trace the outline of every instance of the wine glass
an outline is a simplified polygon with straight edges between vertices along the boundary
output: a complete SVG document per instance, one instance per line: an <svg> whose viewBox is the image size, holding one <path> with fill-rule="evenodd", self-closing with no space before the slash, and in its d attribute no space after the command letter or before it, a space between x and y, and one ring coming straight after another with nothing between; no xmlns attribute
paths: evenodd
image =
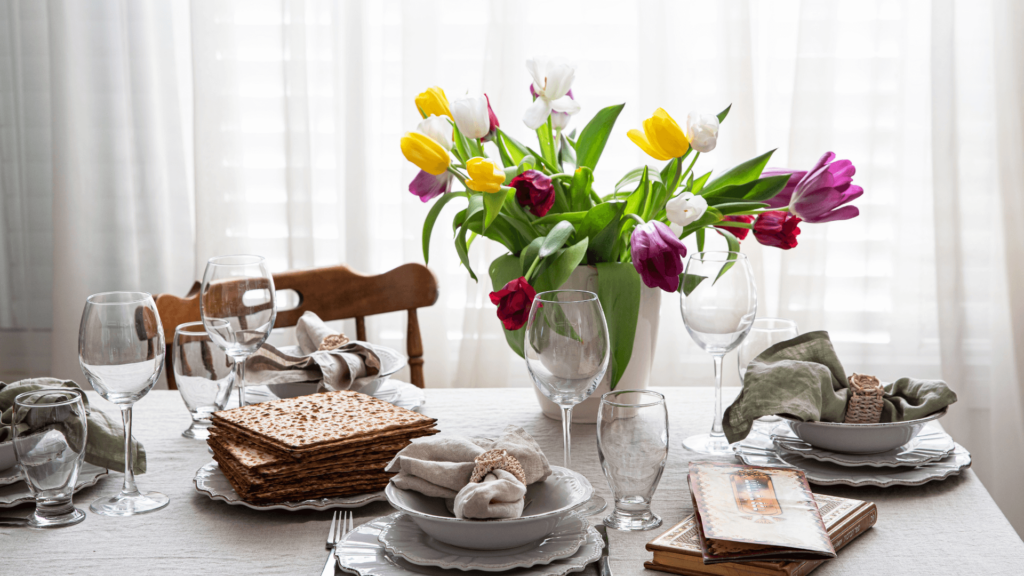
<svg viewBox="0 0 1024 576"><path fill-rule="evenodd" d="M87 300L81 321L79 339L79 358L81 367L91 385L104 399L118 405L121 410L124 423L125 477L120 493L110 498L102 498L90 504L90 510L97 514L111 516L128 516L158 510L168 505L169 497L157 492L141 493L137 488L134 477L131 444L132 406L153 388L162 369L165 351L164 333L154 300L150 294L139 292L109 292L90 296Z"/></svg>
<svg viewBox="0 0 1024 576"><path fill-rule="evenodd" d="M768 348L781 342L794 338L799 335L798 327L794 321L776 318L759 318L754 321L749 333L737 350L737 356L738 372L742 383L749 363ZM758 419L762 422L777 422L782 419L777 416L764 416Z"/></svg>
<svg viewBox="0 0 1024 576"><path fill-rule="evenodd" d="M685 272L688 282L683 285L696 284L690 292L681 294L680 307L686 329L697 344L713 357L715 372L715 412L711 433L687 437L683 443L685 448L701 454L729 454L729 448L723 432L721 390L723 356L743 342L755 318L757 304L756 289L748 260L744 254L736 252L710 251L693 254L688 260Z"/></svg>
<svg viewBox="0 0 1024 576"><path fill-rule="evenodd" d="M200 306L202 321L213 342L235 361L235 382L238 386L240 406L246 406L244 374L245 360L259 349L268 337L274 325L276 317L275 291L273 279L263 257L252 255L233 255L211 258L207 264L200 291Z"/></svg>
<svg viewBox="0 0 1024 576"><path fill-rule="evenodd" d="M233 362L221 348L213 343L202 322L190 322L178 326L175 331L172 349L172 363L175 382L182 398L191 416L192 424L181 435L186 438L204 440L208 439L212 413L226 408L233 383Z"/></svg>
<svg viewBox="0 0 1024 576"><path fill-rule="evenodd" d="M528 370L536 386L544 396L561 407L564 445L564 467L570 468L571 437L570 432L573 407L591 396L599 384L609 366L610 342L603 310L596 294L588 291L574 290L557 290L538 293L533 301L526 327L524 354ZM584 516L596 514L605 508L605 501L596 495L578 512Z"/></svg>

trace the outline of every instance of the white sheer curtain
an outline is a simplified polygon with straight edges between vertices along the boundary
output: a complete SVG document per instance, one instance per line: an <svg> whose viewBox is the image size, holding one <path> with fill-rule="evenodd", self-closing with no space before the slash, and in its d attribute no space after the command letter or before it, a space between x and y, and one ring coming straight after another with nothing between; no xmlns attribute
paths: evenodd
<svg viewBox="0 0 1024 576"><path fill-rule="evenodd" d="M863 188L859 219L825 225L804 225L799 247L785 253L743 241L758 274L762 315L793 318L803 330L828 329L847 367L891 379L906 375L946 378L962 399L943 422L976 455L975 468L1018 529L1024 531L1024 501L1014 493L1024 441L1024 273L1021 268L1024 158L1024 8L1011 0L698 2L242 0L65 3L0 0L0 216L3 220L0 274L0 377L47 373L78 378L74 341L84 295L112 288L185 292L210 255L240 251L265 254L277 270L345 263L369 274L421 259L420 228L428 208L405 190L415 171L399 154L398 139L418 121L412 97L430 85L440 85L453 97L468 90L487 92L504 128L525 141L532 137L519 120L529 100L525 59L534 54L560 55L578 63L574 93L584 110L572 123L579 129L601 106L627 102L596 173L598 188L608 189L625 170L649 161L624 135L660 105L681 119L691 110L715 112L733 103L717 150L702 157L700 169L720 169L775 147L772 165L806 169L827 149L855 162ZM454 206L442 214L432 239L430 265L441 281L441 300L422 314L429 386L524 386L522 362L508 351L488 298L487 266L501 248L483 239L474 243L470 256L481 283L471 281L455 256L448 228ZM712 366L683 330L676 297L664 296L654 385L709 385ZM370 319L370 339L401 347L404 315ZM734 368L729 369L726 384L739 384Z"/></svg>

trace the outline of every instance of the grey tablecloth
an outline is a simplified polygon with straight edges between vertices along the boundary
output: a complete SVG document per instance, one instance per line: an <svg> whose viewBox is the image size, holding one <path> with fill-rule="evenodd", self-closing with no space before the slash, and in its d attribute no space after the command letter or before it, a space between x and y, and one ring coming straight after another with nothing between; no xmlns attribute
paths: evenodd
<svg viewBox="0 0 1024 576"><path fill-rule="evenodd" d="M193 491L192 474L211 459L204 443L180 438L190 419L176 392L153 391L135 407L135 432L149 452L149 473L137 478L142 489L158 490L171 497L170 506L163 511L127 519L100 517L88 512L88 502L119 489L121 474L114 474L76 496L76 501L89 517L78 526L52 531L0 528L0 574L22 576L38 574L102 575L121 574L202 574L207 575L318 574L326 555L323 541L330 523L330 512L259 512L213 500ZM876 527L842 550L839 557L818 569L814 575L854 575L1021 574L1024 546L972 470L964 475L921 487L871 488L815 487L819 492L876 501L880 513ZM508 422L523 426L536 438L554 464L561 461L561 425L542 416L530 389L428 389L426 413L437 418L442 433L499 435ZM693 455L681 449L682 438L710 427L711 388L664 388L671 415L671 450L669 463L654 500L654 510L665 519L666 527L692 511L685 481L686 463ZM660 532L634 533L609 532L614 576L664 576L643 569L642 561L650 557L643 545ZM573 468L588 476L603 496L610 497L598 464L594 425L575 425L573 429ZM377 503L357 510L357 524L392 511L387 503ZM0 515L27 514L29 507L0 510ZM95 395L89 399L96 408L110 408Z"/></svg>

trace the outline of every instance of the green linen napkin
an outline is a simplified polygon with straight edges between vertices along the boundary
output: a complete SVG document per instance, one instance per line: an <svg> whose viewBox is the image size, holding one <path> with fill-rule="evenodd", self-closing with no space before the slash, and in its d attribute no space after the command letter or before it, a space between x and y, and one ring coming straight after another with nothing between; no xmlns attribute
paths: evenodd
<svg viewBox="0 0 1024 576"><path fill-rule="evenodd" d="M730 443L746 438L756 418L768 415L785 414L807 421L840 422L844 421L849 389L847 376L825 330L807 333L770 347L750 362L746 372L741 393L725 411L723 421L724 432ZM942 380L923 380L905 377L885 385L884 404L880 422L912 420L926 416L956 402L957 395Z"/></svg>
<svg viewBox="0 0 1024 576"><path fill-rule="evenodd" d="M123 471L125 467L124 456L124 437L123 424L103 412L90 410L87 396L83 394L83 400L86 406L88 423L85 462L115 471ZM0 443L13 439L12 413L15 399L19 394L49 388L64 388L81 389L74 381L45 378L24 379L10 384L0 383ZM135 474L143 474L146 470L146 453L141 443L133 438L132 444L134 468Z"/></svg>

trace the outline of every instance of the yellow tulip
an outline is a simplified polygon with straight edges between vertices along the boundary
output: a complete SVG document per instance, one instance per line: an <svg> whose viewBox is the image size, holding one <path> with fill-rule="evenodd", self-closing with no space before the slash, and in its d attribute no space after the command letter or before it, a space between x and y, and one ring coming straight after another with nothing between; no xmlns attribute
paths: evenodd
<svg viewBox="0 0 1024 576"><path fill-rule="evenodd" d="M502 168L493 161L489 159L476 157L471 159L467 162L467 170L469 177L466 181L466 186L475 191L492 193L499 192L505 179L505 174Z"/></svg>
<svg viewBox="0 0 1024 576"><path fill-rule="evenodd" d="M648 154L658 160L668 160L684 155L690 146L684 132L670 115L664 109L660 108L655 111L653 116L643 122L643 132L636 129L629 130L627 134L630 139Z"/></svg>
<svg viewBox="0 0 1024 576"><path fill-rule="evenodd" d="M450 154L439 143L424 134L416 132L409 132L402 138L400 143L402 152L407 159L422 170L434 176L440 175L446 171L450 163Z"/></svg>
<svg viewBox="0 0 1024 576"><path fill-rule="evenodd" d="M431 115L452 117L448 100L444 92L440 87L434 86L419 94L415 99L416 105L425 118Z"/></svg>

